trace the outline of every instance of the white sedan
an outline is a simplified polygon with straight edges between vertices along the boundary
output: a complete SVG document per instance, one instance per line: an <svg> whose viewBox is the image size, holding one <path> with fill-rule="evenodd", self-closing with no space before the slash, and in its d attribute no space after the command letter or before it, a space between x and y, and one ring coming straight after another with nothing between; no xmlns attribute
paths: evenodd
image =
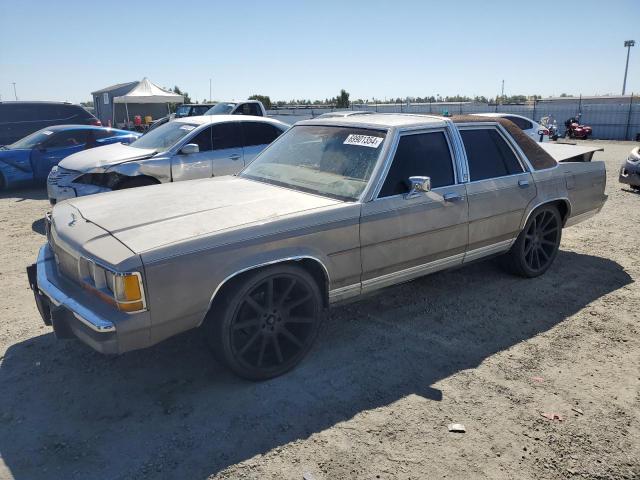
<svg viewBox="0 0 640 480"><path fill-rule="evenodd" d="M515 124L534 140L538 142L545 142L549 141L549 130L540 124L526 117L514 114L506 113L481 113L472 115L481 116L496 118L495 117L504 118L511 121Z"/></svg>

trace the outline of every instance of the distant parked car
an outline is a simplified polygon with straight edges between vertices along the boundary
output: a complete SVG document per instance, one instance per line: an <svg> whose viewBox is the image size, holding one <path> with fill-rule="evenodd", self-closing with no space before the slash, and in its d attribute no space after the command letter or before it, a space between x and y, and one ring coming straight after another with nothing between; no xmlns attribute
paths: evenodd
<svg viewBox="0 0 640 480"><path fill-rule="evenodd" d="M11 101L7 102L0 102L0 145L6 145L14 143L32 133L47 127L57 125L90 125L101 126L101 121L81 106L63 102L42 102Z"/></svg>
<svg viewBox="0 0 640 480"><path fill-rule="evenodd" d="M61 160L70 155L78 152L96 147L114 143L129 143L141 136L136 133L120 130L101 127L77 125L63 125L48 127L33 133L14 143L0 148L0 190L7 188L45 181L50 172Z"/></svg>
<svg viewBox="0 0 640 480"><path fill-rule="evenodd" d="M262 102L255 100L246 100L248 101L234 102L220 102L206 112L205 115L240 115L263 116L268 116Z"/></svg>
<svg viewBox="0 0 640 480"><path fill-rule="evenodd" d="M511 121L515 124L534 140L538 142L545 142L549 141L549 130L540 124L526 117L518 115L505 113L482 113L473 115L497 118L504 118Z"/></svg>
<svg viewBox="0 0 640 480"><path fill-rule="evenodd" d="M223 115L178 118L148 132L130 145L110 145L89 151L78 153L67 158L48 177L48 195L52 204L64 199L83 196L103 192L155 184L235 174L247 165L270 143L290 127L286 124L274 119L258 117L242 117Z"/></svg>
<svg viewBox="0 0 640 480"><path fill-rule="evenodd" d="M176 110L175 114L168 115L159 119L150 124L148 131L154 129L161 125L166 123L171 120L175 118L181 118L193 116L199 116L203 115L211 108L216 105L212 103L208 103L206 104L184 104L179 106Z"/></svg>
<svg viewBox="0 0 640 480"><path fill-rule="evenodd" d="M633 189L640 192L640 147L636 147L631 151L629 156L621 168L618 182L629 185Z"/></svg>
<svg viewBox="0 0 640 480"><path fill-rule="evenodd" d="M175 118L182 118L192 116L199 116L203 115L210 109L216 105L212 103L206 104L184 104L177 107L175 114Z"/></svg>

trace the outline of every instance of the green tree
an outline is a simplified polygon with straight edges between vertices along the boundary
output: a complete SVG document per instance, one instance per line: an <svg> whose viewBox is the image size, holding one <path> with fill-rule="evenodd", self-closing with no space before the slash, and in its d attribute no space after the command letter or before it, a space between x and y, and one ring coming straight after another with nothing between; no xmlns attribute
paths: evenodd
<svg viewBox="0 0 640 480"><path fill-rule="evenodd" d="M180 89L177 85L173 87L173 92L184 97L184 103L187 104L192 103L192 100L187 92L185 90L184 92L180 90Z"/></svg>
<svg viewBox="0 0 640 480"><path fill-rule="evenodd" d="M271 109L272 103L269 96L257 94L255 94L248 97L249 100L257 100L261 102L264 105L265 109Z"/></svg>
<svg viewBox="0 0 640 480"><path fill-rule="evenodd" d="M334 101L335 103L335 107L338 108L348 108L350 104L349 99L349 94L346 90L342 89L341 88L340 95L336 97L335 97Z"/></svg>

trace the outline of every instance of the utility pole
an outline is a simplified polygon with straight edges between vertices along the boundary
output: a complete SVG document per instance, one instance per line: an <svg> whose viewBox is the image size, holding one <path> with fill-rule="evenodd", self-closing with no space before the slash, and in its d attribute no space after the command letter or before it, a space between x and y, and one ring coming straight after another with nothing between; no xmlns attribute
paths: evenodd
<svg viewBox="0 0 640 480"><path fill-rule="evenodd" d="M16 82L12 82L14 92L15 100L17 101L18 99L16 91ZM626 79L626 75L625 73L625 77Z"/></svg>
<svg viewBox="0 0 640 480"><path fill-rule="evenodd" d="M622 91L622 95L624 96L625 95L627 76L629 60L630 52L630 48L634 46L635 46L635 40L628 40L624 42L624 46L628 49L627 53L625 70L623 84Z"/></svg>
<svg viewBox="0 0 640 480"><path fill-rule="evenodd" d="M504 78L502 81L501 94L501 98L503 102L504 100Z"/></svg>
<svg viewBox="0 0 640 480"><path fill-rule="evenodd" d="M209 82L209 102L212 102L212 80L210 77Z"/></svg>

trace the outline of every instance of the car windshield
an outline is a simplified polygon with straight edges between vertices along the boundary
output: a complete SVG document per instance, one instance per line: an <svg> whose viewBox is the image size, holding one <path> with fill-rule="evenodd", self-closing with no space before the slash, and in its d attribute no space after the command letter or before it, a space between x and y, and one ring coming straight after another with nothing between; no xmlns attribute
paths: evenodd
<svg viewBox="0 0 640 480"><path fill-rule="evenodd" d="M197 125L174 121L166 123L152 130L145 134L137 140L130 144L131 147L146 149L152 149L158 152L163 152L169 149L198 126Z"/></svg>
<svg viewBox="0 0 640 480"><path fill-rule="evenodd" d="M235 106L237 104L233 103L219 103L208 110L205 114L206 115L214 115L227 114L231 112Z"/></svg>
<svg viewBox="0 0 640 480"><path fill-rule="evenodd" d="M45 128L29 135L21 139L10 145L7 145L6 148L11 149L31 149L44 142L50 138L54 133L52 130Z"/></svg>
<svg viewBox="0 0 640 480"><path fill-rule="evenodd" d="M357 200L368 182L382 149L386 135L386 131L347 127L319 126L303 126L294 127L280 137L241 172L240 176L245 178L348 201Z"/></svg>
<svg viewBox="0 0 640 480"><path fill-rule="evenodd" d="M183 117L188 116L190 112L191 106L186 105L182 105L177 108L175 113L176 117Z"/></svg>

